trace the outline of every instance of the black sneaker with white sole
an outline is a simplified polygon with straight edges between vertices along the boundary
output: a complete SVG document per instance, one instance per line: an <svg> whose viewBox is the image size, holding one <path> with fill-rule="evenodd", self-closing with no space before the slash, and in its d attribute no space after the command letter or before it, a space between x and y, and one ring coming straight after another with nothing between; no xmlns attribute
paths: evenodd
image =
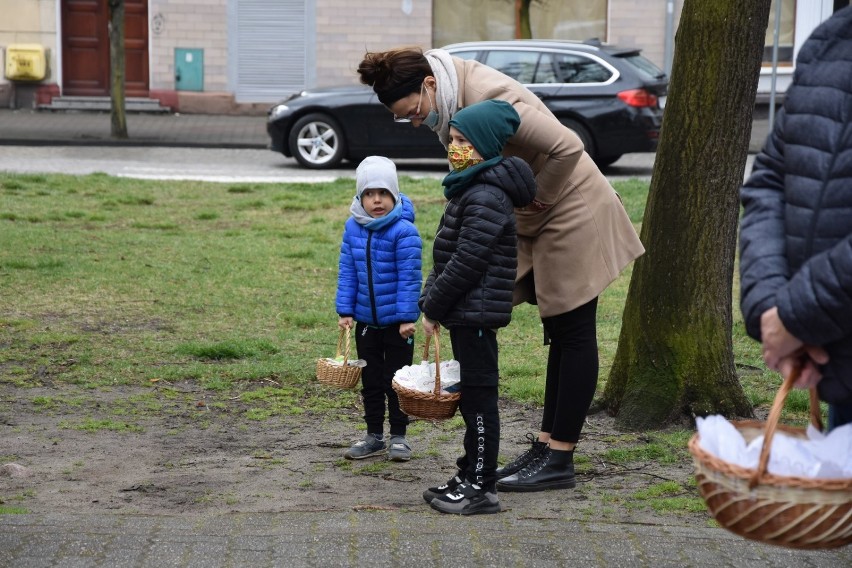
<svg viewBox="0 0 852 568"><path fill-rule="evenodd" d="M500 513L501 509L496 491L487 491L475 484L463 483L457 487L455 491L447 494L436 497L429 503L432 508L442 513L464 515Z"/></svg>
<svg viewBox="0 0 852 568"><path fill-rule="evenodd" d="M454 492L464 481L458 474L445 483L435 487L431 487L424 491L423 496L424 500L429 504L436 497L445 495Z"/></svg>

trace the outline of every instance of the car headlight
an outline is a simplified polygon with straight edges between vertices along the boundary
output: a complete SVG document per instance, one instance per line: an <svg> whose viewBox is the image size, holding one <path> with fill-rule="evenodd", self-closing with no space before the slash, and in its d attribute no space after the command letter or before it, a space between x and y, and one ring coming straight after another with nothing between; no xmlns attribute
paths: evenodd
<svg viewBox="0 0 852 568"><path fill-rule="evenodd" d="M284 104L279 104L272 107L269 112L269 121L274 121L287 114L291 111L288 106Z"/></svg>

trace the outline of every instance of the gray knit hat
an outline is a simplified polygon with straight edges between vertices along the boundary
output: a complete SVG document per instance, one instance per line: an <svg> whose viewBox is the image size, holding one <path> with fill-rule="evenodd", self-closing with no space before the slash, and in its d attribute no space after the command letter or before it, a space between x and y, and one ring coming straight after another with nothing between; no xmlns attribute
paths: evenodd
<svg viewBox="0 0 852 568"><path fill-rule="evenodd" d="M360 199L364 190L369 188L376 189L386 189L392 193L395 204L399 199L399 187L395 163L388 158L381 156L369 156L362 161L357 168L356 173L356 187L357 197Z"/></svg>

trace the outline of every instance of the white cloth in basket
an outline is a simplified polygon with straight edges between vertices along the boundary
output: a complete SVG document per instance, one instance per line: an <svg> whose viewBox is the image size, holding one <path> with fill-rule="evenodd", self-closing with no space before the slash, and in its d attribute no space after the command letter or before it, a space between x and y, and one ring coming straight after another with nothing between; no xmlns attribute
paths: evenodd
<svg viewBox="0 0 852 568"><path fill-rule="evenodd" d="M837 427L826 435L809 424L807 431L807 439L795 438L777 429L773 438L767 470L774 475L813 478L852 478L852 423ZM698 417L696 423L701 447L726 462L748 468L757 469L764 437L760 435L747 444L740 431L723 416L713 415L705 418Z"/></svg>
<svg viewBox="0 0 852 568"><path fill-rule="evenodd" d="M422 361L419 365L404 366L395 373L394 379L400 385L406 388L422 392L434 392L435 372L435 362ZM455 391L460 380L460 369L458 361L454 360L440 362L441 380L441 386L442 392L447 393Z"/></svg>
<svg viewBox="0 0 852 568"><path fill-rule="evenodd" d="M324 358L324 361L333 366L343 366L344 360L343 356L339 356L334 358ZM359 359L355 360L347 360L347 366L358 367L366 367L368 363L364 360Z"/></svg>

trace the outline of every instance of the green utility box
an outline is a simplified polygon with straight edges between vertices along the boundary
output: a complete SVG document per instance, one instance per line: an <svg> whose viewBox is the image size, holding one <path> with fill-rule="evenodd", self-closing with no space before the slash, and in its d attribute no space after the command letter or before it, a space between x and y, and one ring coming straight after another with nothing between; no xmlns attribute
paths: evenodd
<svg viewBox="0 0 852 568"><path fill-rule="evenodd" d="M176 90L181 91L204 91L204 53L203 49L175 48L175 80Z"/></svg>

